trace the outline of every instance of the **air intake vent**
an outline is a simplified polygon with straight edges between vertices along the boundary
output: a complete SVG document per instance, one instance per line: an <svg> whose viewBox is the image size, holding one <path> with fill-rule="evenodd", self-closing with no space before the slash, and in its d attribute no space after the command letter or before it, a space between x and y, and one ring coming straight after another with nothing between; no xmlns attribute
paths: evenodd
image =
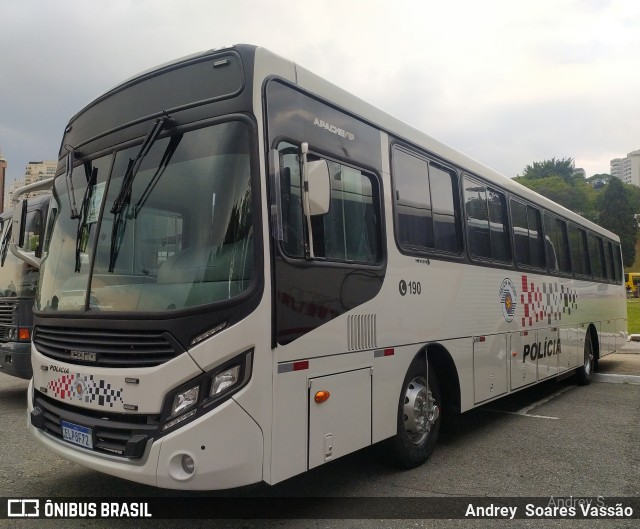
<svg viewBox="0 0 640 529"><path fill-rule="evenodd" d="M354 315L348 316L347 324L348 328L348 350L353 351L358 350L371 349L376 347L376 314L367 314L365 315Z"/></svg>
<svg viewBox="0 0 640 529"><path fill-rule="evenodd" d="M169 333L160 331L144 331L97 329L86 329L39 326L34 331L33 341L37 350L42 354L54 359L73 364L90 365L106 367L146 367L159 365L175 357L184 351Z"/></svg>
<svg viewBox="0 0 640 529"><path fill-rule="evenodd" d="M65 420L82 424L91 428L94 451L113 455L122 456L132 459L138 459L143 456L147 443L155 437L160 419L155 415L132 415L101 412L92 414L87 410L82 410L43 396L40 392L34 392L34 412L32 412L32 424L58 439L63 440L61 422ZM36 409L40 418L35 424L33 419Z"/></svg>
<svg viewBox="0 0 640 529"><path fill-rule="evenodd" d="M13 301L0 301L0 326L10 326L14 325L14 313L18 304L18 300Z"/></svg>

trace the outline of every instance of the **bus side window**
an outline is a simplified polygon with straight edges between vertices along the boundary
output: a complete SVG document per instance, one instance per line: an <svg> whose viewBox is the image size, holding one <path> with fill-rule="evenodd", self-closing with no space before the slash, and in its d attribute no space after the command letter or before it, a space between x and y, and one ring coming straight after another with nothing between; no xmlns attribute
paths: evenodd
<svg viewBox="0 0 640 529"><path fill-rule="evenodd" d="M590 234L589 237L589 249L591 268L594 279L603 279L605 274L604 255L602 240L600 237Z"/></svg>
<svg viewBox="0 0 640 529"><path fill-rule="evenodd" d="M608 240L605 244L605 261L608 281L615 281L615 277L614 270L615 270L613 254L613 244Z"/></svg>
<svg viewBox="0 0 640 529"><path fill-rule="evenodd" d="M367 263L378 263L381 256L379 238L379 215L377 211L373 179L359 170L334 162L328 161L331 180L331 195L330 208L327 214L314 216L314 245L317 255L328 259ZM318 253L322 248L324 253Z"/></svg>
<svg viewBox="0 0 640 529"><path fill-rule="evenodd" d="M462 238L460 234L460 217L458 203L457 175L454 171L416 154L410 153L396 146L393 151L393 162L392 166L394 187L395 230L399 246L408 251L434 251L459 254L462 247Z"/></svg>
<svg viewBox="0 0 640 529"><path fill-rule="evenodd" d="M550 271L564 273L571 273L571 264L569 254L569 248L566 222L545 212L544 218L545 220L545 237L547 252L547 264Z"/></svg>
<svg viewBox="0 0 640 529"><path fill-rule="evenodd" d="M464 182L465 208L467 223L467 237L469 252L472 257L485 258L508 263L511 259L511 250L509 240L507 236L506 201L504 194L489 187L465 175Z"/></svg>
<svg viewBox="0 0 640 529"><path fill-rule="evenodd" d="M372 264L380 262L382 255L381 232L381 217L379 203L379 192L376 179L364 171L327 159L330 177L330 210L324 215L312 215L311 220L314 254L317 259ZM285 254L291 257L305 258L304 244L307 233L302 205L303 198L298 147L283 142L277 147L280 152L282 177L281 184L284 237L282 248ZM309 154L308 160L321 159L317 156Z"/></svg>
<svg viewBox="0 0 640 529"><path fill-rule="evenodd" d="M569 230L569 238L573 272L578 275L590 275L586 234L585 230L581 229L570 223Z"/></svg>

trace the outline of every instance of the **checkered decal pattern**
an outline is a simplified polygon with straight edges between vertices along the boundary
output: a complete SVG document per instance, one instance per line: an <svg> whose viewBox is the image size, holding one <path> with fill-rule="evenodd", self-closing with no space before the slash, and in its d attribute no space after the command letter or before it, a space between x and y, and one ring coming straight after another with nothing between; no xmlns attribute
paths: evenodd
<svg viewBox="0 0 640 529"><path fill-rule="evenodd" d="M558 321L562 319L563 314L569 315L578 308L577 297L577 292L574 290L556 283L550 283L543 282L541 287L528 279L527 275L522 275L522 287L520 299L524 312L521 323L523 327L529 327L538 322L545 322L548 324Z"/></svg>
<svg viewBox="0 0 640 529"><path fill-rule="evenodd" d="M78 373L76 374L67 374L49 382L48 389L57 397L61 399L71 401L75 400L87 403L97 403L98 405L113 408L114 404L119 402L123 404L123 388L117 389L104 380L95 380L93 375L83 375Z"/></svg>

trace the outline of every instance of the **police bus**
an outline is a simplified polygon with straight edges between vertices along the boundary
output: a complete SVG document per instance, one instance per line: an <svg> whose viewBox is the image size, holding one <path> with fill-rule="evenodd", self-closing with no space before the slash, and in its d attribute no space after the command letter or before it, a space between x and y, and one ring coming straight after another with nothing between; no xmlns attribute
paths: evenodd
<svg viewBox="0 0 640 529"><path fill-rule="evenodd" d="M20 224L23 230L14 232L13 227L13 208L0 214L0 372L25 379L32 378L31 359L31 338L33 319L32 309L38 283L39 271L33 262L24 261L11 250L14 237L24 256L40 259L44 237L45 223L48 212L50 194L45 194L26 199L20 205L20 212L24 211L24 222Z"/></svg>
<svg viewBox="0 0 640 529"><path fill-rule="evenodd" d="M346 93L303 68L260 47L239 45L194 55L138 75L106 93L73 116L64 131L53 193L54 217L42 264L32 351L34 375L29 392L30 427L38 442L61 456L106 473L163 488L222 489L263 481L273 484L383 440L401 466L416 467L432 453L441 427L460 413L544 380L575 374L578 384L588 383L598 361L626 341L626 311L620 238Z"/></svg>

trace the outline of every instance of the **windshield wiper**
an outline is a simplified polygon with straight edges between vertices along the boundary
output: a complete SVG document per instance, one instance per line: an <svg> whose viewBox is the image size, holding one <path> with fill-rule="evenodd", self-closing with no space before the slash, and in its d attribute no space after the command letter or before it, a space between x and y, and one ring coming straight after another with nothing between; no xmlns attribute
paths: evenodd
<svg viewBox="0 0 640 529"><path fill-rule="evenodd" d="M119 193L115 200L111 209L111 213L118 216L124 208L125 204L129 202L134 179L145 157L160 134L166 125L172 119L166 116L157 119L149 132L145 138L141 147L137 154L135 159L130 159L128 166L123 179Z"/></svg>
<svg viewBox="0 0 640 529"><path fill-rule="evenodd" d="M182 139L183 135L181 134L177 134L172 136L166 149L155 173L145 188L140 198L135 204L133 216L137 218L138 214L143 207L161 177L169 164Z"/></svg>
<svg viewBox="0 0 640 529"><path fill-rule="evenodd" d="M90 198L97 181L98 168L91 168L90 163L85 163L85 175L87 179L87 186L82 201L80 213L77 218L79 219L76 236L75 272L80 272L81 266L80 256L83 249L86 249L86 244L88 240L90 232L90 228L88 229L86 235L84 232L87 220ZM82 247L84 243L85 248Z"/></svg>
<svg viewBox="0 0 640 529"><path fill-rule="evenodd" d="M73 185L73 172L75 160L75 152L72 147L68 152L66 159L66 166L65 177L68 195L69 195L70 207L70 218L75 219L79 218L79 211L78 213L75 197L75 191Z"/></svg>
<svg viewBox="0 0 640 529"><path fill-rule="evenodd" d="M148 153L162 131L168 124L174 122L168 115L157 119L152 128L145 138L142 145L137 154L135 159L130 159L120 190L116 198L110 211L114 214L112 229L109 262L109 273L113 273L124 234L126 222L123 213L124 208L129 206L134 179L141 165L144 158ZM174 143L172 139L167 148L167 152ZM166 150L162 162L166 157ZM174 151L177 145L173 146Z"/></svg>
<svg viewBox="0 0 640 529"><path fill-rule="evenodd" d="M8 251L12 230L12 224L7 229L2 241L0 248L0 266L4 266L4 265Z"/></svg>

